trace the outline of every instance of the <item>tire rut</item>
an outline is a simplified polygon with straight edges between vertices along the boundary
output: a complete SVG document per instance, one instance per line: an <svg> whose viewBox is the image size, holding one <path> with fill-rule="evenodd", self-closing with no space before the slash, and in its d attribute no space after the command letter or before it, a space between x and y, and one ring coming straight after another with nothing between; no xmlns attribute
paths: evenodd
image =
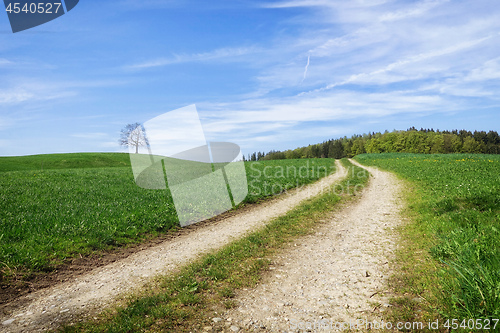
<svg viewBox="0 0 500 333"><path fill-rule="evenodd" d="M396 236L393 229L402 222L399 213L401 209L400 183L392 174L360 165L354 161L350 161L373 174L369 183L362 192L361 197L335 213L325 222L318 227L314 234L301 238L274 258L270 272L256 288L239 292L235 299L237 306L224 314L225 326L233 326L249 331L272 332L321 331L347 331L339 326L361 319L366 321L381 320L382 311L389 306L388 301L390 293L387 287L387 278L390 273L388 263L392 260L396 246Z"/></svg>

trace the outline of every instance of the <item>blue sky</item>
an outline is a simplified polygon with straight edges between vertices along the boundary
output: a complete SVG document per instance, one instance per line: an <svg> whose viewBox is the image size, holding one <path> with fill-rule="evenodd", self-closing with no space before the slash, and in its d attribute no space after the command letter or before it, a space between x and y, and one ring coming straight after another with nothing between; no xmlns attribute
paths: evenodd
<svg viewBox="0 0 500 333"><path fill-rule="evenodd" d="M0 13L0 155L18 155L71 152L126 151L118 146L119 131L128 123L144 122L163 113L196 103L208 141L233 141L241 146L245 154L257 151L294 148L346 135L414 127L500 131L500 7L497 1L304 0L201 0L82 0L71 12L49 23L15 34L11 32L6 13Z"/></svg>

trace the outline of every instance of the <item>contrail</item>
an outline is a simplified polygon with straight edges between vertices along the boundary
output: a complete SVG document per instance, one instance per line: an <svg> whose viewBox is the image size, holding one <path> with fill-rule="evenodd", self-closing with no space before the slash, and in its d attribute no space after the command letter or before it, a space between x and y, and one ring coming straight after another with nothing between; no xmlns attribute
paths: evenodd
<svg viewBox="0 0 500 333"><path fill-rule="evenodd" d="M308 55L307 64L306 64L304 73L303 78L301 82L301 83L305 80L308 70L308 69L310 62L310 55Z"/></svg>

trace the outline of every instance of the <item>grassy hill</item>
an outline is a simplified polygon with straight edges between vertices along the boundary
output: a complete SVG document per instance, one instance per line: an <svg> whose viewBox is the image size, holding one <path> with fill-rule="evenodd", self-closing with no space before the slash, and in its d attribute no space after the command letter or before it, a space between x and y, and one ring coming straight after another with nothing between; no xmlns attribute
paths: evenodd
<svg viewBox="0 0 500 333"><path fill-rule="evenodd" d="M72 153L70 154L48 154L24 156L6 157L0 157L0 172L11 171L35 170L62 169L87 168L118 167L125 167L130 166L130 158L128 153Z"/></svg>

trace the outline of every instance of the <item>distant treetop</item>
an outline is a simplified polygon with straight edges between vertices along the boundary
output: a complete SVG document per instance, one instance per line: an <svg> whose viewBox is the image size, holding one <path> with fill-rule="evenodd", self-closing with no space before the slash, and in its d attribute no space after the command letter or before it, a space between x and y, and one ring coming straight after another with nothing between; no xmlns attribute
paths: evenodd
<svg viewBox="0 0 500 333"><path fill-rule="evenodd" d="M414 126L405 131L377 132L330 140L292 150L280 151L273 150L267 153L254 153L248 156L248 160L254 161L259 160L291 159L306 158L338 158L351 157L365 153L392 153L396 152L429 154L438 153L465 153L500 154L500 135L495 131L476 131L472 132L464 130L443 131L431 129L423 129L417 130Z"/></svg>

